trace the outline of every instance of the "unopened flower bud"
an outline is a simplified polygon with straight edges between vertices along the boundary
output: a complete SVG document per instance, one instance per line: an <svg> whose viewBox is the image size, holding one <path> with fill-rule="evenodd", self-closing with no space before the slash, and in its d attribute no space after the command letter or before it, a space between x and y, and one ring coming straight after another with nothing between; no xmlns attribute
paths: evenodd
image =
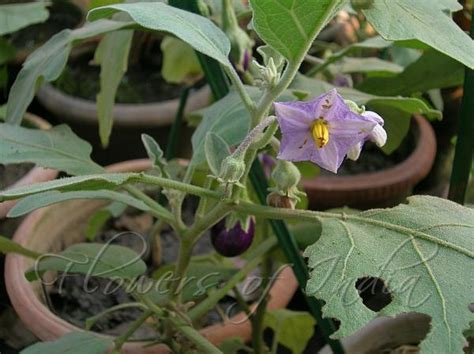
<svg viewBox="0 0 474 354"><path fill-rule="evenodd" d="M275 192L271 192L267 197L267 204L270 206L277 208L294 209L296 204L297 200L288 196L279 194L280 193Z"/></svg>
<svg viewBox="0 0 474 354"><path fill-rule="evenodd" d="M297 167L291 162L283 160L278 160L278 161L271 175L272 178L275 182L276 188L285 192L290 190L296 187L300 181L301 177L301 174Z"/></svg>
<svg viewBox="0 0 474 354"><path fill-rule="evenodd" d="M219 181L226 183L237 183L241 179L245 172L245 165L244 160L240 158L233 155L228 155L222 162L219 175Z"/></svg>

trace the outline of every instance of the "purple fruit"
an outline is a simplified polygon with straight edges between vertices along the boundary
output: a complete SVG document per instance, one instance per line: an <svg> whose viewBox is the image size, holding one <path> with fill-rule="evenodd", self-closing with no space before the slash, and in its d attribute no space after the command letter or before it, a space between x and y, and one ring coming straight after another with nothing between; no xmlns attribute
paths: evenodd
<svg viewBox="0 0 474 354"><path fill-rule="evenodd" d="M216 251L220 254L226 257L235 257L245 252L250 246L254 237L254 222L252 218L249 223L248 231L246 231L242 228L240 222L238 222L230 229L222 228L213 228L211 231L211 241Z"/></svg>

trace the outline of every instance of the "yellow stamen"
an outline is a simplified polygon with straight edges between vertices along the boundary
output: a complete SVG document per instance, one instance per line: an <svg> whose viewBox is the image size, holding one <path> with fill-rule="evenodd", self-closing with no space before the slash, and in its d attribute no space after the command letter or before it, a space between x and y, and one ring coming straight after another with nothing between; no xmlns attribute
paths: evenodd
<svg viewBox="0 0 474 354"><path fill-rule="evenodd" d="M311 127L311 131L313 139L315 143L318 148L322 148L328 143L329 139L329 132L327 123L324 119L320 118L313 122Z"/></svg>

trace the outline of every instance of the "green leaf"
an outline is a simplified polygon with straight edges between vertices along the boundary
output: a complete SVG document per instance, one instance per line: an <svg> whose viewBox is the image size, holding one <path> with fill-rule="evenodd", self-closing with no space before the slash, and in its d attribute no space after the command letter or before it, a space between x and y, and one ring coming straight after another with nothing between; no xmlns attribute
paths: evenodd
<svg viewBox="0 0 474 354"><path fill-rule="evenodd" d="M206 162L205 149L205 144L207 133L213 133L219 136L230 147L237 145L245 138L250 128L250 116L248 112L242 104L240 97L236 92L232 91L226 96L202 111L203 115L202 121L192 136L193 156L191 163L198 165ZM260 93L259 89L253 87L247 89L252 98Z"/></svg>
<svg viewBox="0 0 474 354"><path fill-rule="evenodd" d="M113 124L113 110L115 103L115 96L120 83L128 67L128 58L131 46L133 35L133 30L122 30L106 34L98 46L95 53L94 61L101 66L100 79L100 92L96 95L99 129L99 133L102 145L105 147L108 145Z"/></svg>
<svg viewBox="0 0 474 354"><path fill-rule="evenodd" d="M431 108L423 101L416 98L394 97L387 97L371 95L351 88L342 88L336 88L340 94L345 98L353 101L360 105L365 105L370 109L380 114L385 120L385 128L388 134L388 140L382 151L388 154L392 153L400 144L408 131L411 117L415 114L420 114L425 116L429 119L441 119L441 112L435 110ZM331 90L334 86L322 81L316 79L312 79L299 75L291 85L291 89L297 89L304 90L311 93L310 98L318 96Z"/></svg>
<svg viewBox="0 0 474 354"><path fill-rule="evenodd" d="M126 183L136 178L139 174L135 173L111 173L109 174L99 174L83 176L64 178L46 182L33 184L32 185L14 188L0 192L0 202L7 200L16 199L30 195L53 190L68 192L66 191L112 189L113 189Z"/></svg>
<svg viewBox="0 0 474 354"><path fill-rule="evenodd" d="M238 272L238 269L227 259L217 255L215 252L207 255L196 256L191 259L190 265L186 273L181 292L182 297L184 302L198 301L204 297L210 290L218 287L229 279ZM153 279L157 280L160 284L160 289L166 289L165 285L171 281L174 277L169 277L170 274L174 274L175 264L170 264L158 268L153 274Z"/></svg>
<svg viewBox="0 0 474 354"><path fill-rule="evenodd" d="M10 33L12 33L30 25L43 22L47 20L49 16L49 12L46 7L50 5L50 2L46 1L37 1L39 2L34 2L22 4L14 4L0 5L0 36Z"/></svg>
<svg viewBox="0 0 474 354"><path fill-rule="evenodd" d="M308 312L297 312L284 309L279 309L266 312L264 320L264 326L271 328L274 332L274 339L292 351L293 354L302 354L308 342L314 334L314 327L316 323L313 317Z"/></svg>
<svg viewBox="0 0 474 354"><path fill-rule="evenodd" d="M113 347L113 337L99 336L89 332L71 332L54 341L37 343L21 351L20 354L46 354L44 353L53 354L103 354L107 352L107 350Z"/></svg>
<svg viewBox="0 0 474 354"><path fill-rule="evenodd" d="M34 163L43 167L56 169L74 175L102 172L102 168L90 159L90 155L92 151L90 144L76 136L69 127L65 125L61 125L45 131L2 123L0 126L0 163L4 164L25 163Z"/></svg>
<svg viewBox="0 0 474 354"><path fill-rule="evenodd" d="M0 237L0 252L5 254L9 253L13 253L21 255L26 257L35 259L42 256L41 254L31 250L25 248L5 237L1 236Z"/></svg>
<svg viewBox="0 0 474 354"><path fill-rule="evenodd" d="M245 350L248 349L248 348L240 337L235 337L233 338L229 338L225 340L219 345L219 349L221 350L223 354L236 354L240 353L241 350Z"/></svg>
<svg viewBox="0 0 474 354"><path fill-rule="evenodd" d="M44 80L48 82L54 81L59 77L67 62L73 43L108 32L121 29L132 24L129 22L121 22L105 20L92 23L87 23L84 27L73 30L66 29L58 33L49 39L44 45L33 52L25 62L12 87L9 95L6 121L11 124L20 125L27 108L33 99L37 88Z"/></svg>
<svg viewBox="0 0 474 354"><path fill-rule="evenodd" d="M403 71L403 67L397 64L388 61L370 57L368 58L357 58L347 57L342 59L339 68L340 72L345 73L362 73L377 72L393 74L400 73Z"/></svg>
<svg viewBox="0 0 474 354"><path fill-rule="evenodd" d="M30 281L38 279L40 274L46 271L63 271L69 273L77 273L112 279L133 279L145 273L147 268L140 255L134 251L126 247L110 244L88 243L78 243L67 248L63 251L57 254L50 254L38 259L34 266L26 272L25 276Z"/></svg>
<svg viewBox="0 0 474 354"><path fill-rule="evenodd" d="M162 175L166 175L167 163L166 159L164 157L164 152L154 138L146 134L141 134L141 138L146 150L147 154L153 165Z"/></svg>
<svg viewBox="0 0 474 354"><path fill-rule="evenodd" d="M127 205L122 203L116 202L112 202L107 206L101 209L94 214L89 218L85 232L86 238L88 241L92 241L99 232L104 226L108 220L112 217L117 217L123 214L127 208Z"/></svg>
<svg viewBox="0 0 474 354"><path fill-rule="evenodd" d="M162 75L165 80L170 83L181 84L192 84L199 78L202 76L202 70L196 54L192 47L186 43L172 36L165 36L161 42L161 49L163 56L163 62L161 72Z"/></svg>
<svg viewBox="0 0 474 354"><path fill-rule="evenodd" d="M419 0L415 1L409 0L374 0L371 8L363 11L364 14L380 35L387 40L398 41L404 41L417 40L453 58L471 68L474 68L474 41L456 25L456 23L443 11L459 9L459 4L454 4L454 1L440 3L432 0Z"/></svg>
<svg viewBox="0 0 474 354"><path fill-rule="evenodd" d="M338 338L350 335L378 316L394 316L406 312L424 313L431 317L431 330L420 346L423 353L462 353L464 344L463 331L469 328L469 323L474 320L474 314L467 309L472 301L472 268L474 256L474 211L447 200L425 196L417 196L408 198L408 203L389 209L377 209L354 215L344 215L338 218L321 219L323 230L320 240L306 249L305 256L309 258L309 266L312 270L310 279L307 285L307 293L326 302L323 311L325 316L338 319L341 323L339 330L334 335ZM355 286L357 279L371 277L382 279L391 294L392 303L375 313L364 305Z"/></svg>
<svg viewBox="0 0 474 354"><path fill-rule="evenodd" d="M88 8L90 10L100 7L125 2L122 0L90 0Z"/></svg>
<svg viewBox="0 0 474 354"><path fill-rule="evenodd" d="M139 25L150 30L161 31L170 33L192 46L196 50L216 60L225 66L232 67L228 57L230 50L230 43L226 36L219 28L206 18L159 2L143 3L115 4L94 9L89 12L88 19L92 21L109 16L118 11L126 12Z"/></svg>
<svg viewBox="0 0 474 354"><path fill-rule="evenodd" d="M406 67L399 75L388 77L374 77L364 80L357 88L362 91L383 96L408 95L415 93L423 93L432 89L445 88L461 85L464 80L464 66L458 62L443 54L432 50L425 52L417 61Z"/></svg>
<svg viewBox="0 0 474 354"><path fill-rule="evenodd" d="M214 133L210 132L206 136L204 148L207 162L211 172L216 176L218 176L220 172L222 162L230 153L230 148L224 140Z"/></svg>
<svg viewBox="0 0 474 354"><path fill-rule="evenodd" d="M62 192L56 191L50 191L29 196L22 199L12 208L8 214L8 217L18 217L40 208L55 204L70 200L83 199L106 200L116 201L146 212L150 211L150 208L142 201L126 194L118 192L105 190L95 190L93 191Z"/></svg>
<svg viewBox="0 0 474 354"><path fill-rule="evenodd" d="M279 1L269 0L251 0L250 4L253 11L253 27L261 38L286 58L291 61L296 61L304 55L312 43L319 32L347 1L345 0L289 0Z"/></svg>

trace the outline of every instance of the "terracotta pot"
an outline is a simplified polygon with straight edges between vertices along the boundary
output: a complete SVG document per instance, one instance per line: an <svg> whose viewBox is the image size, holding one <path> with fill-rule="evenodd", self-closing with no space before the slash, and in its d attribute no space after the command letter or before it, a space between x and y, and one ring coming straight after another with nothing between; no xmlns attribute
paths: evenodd
<svg viewBox="0 0 474 354"><path fill-rule="evenodd" d="M388 353L392 350L405 345L413 345L418 343L425 338L430 328L430 317L426 315L417 313L406 313L393 318L385 317L377 318L351 336L342 339L342 343L345 350L346 354L369 354ZM318 354L331 354L332 350L326 345Z"/></svg>
<svg viewBox="0 0 474 354"><path fill-rule="evenodd" d="M40 167L33 167L27 174L21 178L14 184L7 188L12 188L27 185L34 183L44 182L56 178L58 171L50 169L44 169ZM50 124L41 118L35 115L26 112L25 118L28 123L30 123L40 129L46 130L51 128ZM0 203L0 220L6 217L11 208L16 204L16 201L8 201Z"/></svg>
<svg viewBox="0 0 474 354"><path fill-rule="evenodd" d="M425 177L431 170L436 154L436 139L430 123L420 116L414 116L414 122L418 130L417 144L411 155L402 162L390 168L376 172L365 173L349 176L319 176L313 179L302 181L309 200L309 204L312 209L326 209L347 206L362 209L393 206L404 200L410 193L413 187Z"/></svg>
<svg viewBox="0 0 474 354"><path fill-rule="evenodd" d="M179 103L179 98L154 103L140 104L116 104L114 110L114 127L109 146L106 151L102 149L98 136L97 108L95 102L65 94L50 84L44 84L37 93L37 100L50 112L62 122L68 123L78 135L92 144L94 148L93 156L96 161L102 164L117 163L117 159L124 160L141 158L146 156L141 140L141 134L146 133L154 137L161 145L165 147L170 127L175 118ZM185 111L187 113L207 106L210 100L210 89L206 86L189 95ZM190 152L190 143L184 143L179 146L181 156L187 157ZM191 129L184 129L181 141L190 141ZM132 145L135 149L130 148Z"/></svg>
<svg viewBox="0 0 474 354"><path fill-rule="evenodd" d="M20 226L14 236L14 241L24 246L40 252L58 252L69 244L80 242L84 239L84 231L85 221L105 203L97 201L70 201L38 210L30 214ZM24 278L24 272L33 265L33 260L12 254L6 256L5 275L5 281L8 293L14 308L26 327L42 340L47 341L54 340L72 331L82 330L58 317L48 309L44 302L40 284L36 282L30 283ZM239 336L246 341L250 340L251 332L251 323L245 319L245 314L241 313L221 324L217 324L203 329L201 333L213 343L217 345L227 338ZM289 303L298 286L295 278L291 269L287 267L280 275L273 285L270 294L269 308L283 308ZM154 354L169 353L169 349L163 345L158 345L143 349L143 343L128 343L124 346L123 353L139 353ZM112 172L129 171L143 171L150 166L148 160L136 160L110 166L108 170Z"/></svg>

